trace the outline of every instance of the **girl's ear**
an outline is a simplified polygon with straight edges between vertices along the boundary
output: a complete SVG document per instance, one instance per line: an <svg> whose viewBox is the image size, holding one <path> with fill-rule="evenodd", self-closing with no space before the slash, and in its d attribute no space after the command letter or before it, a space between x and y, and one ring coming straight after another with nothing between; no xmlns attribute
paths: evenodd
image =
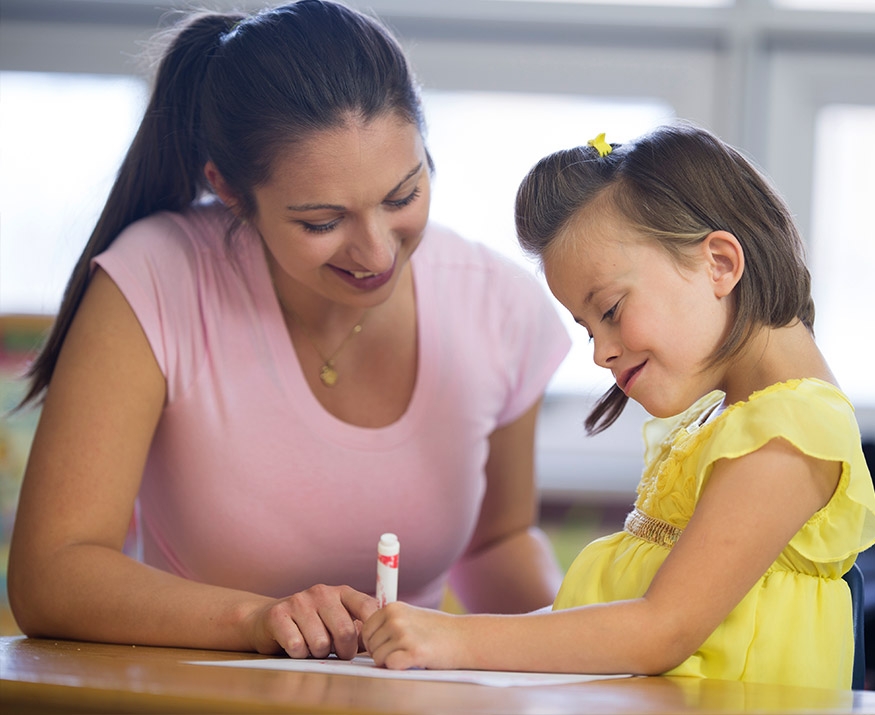
<svg viewBox="0 0 875 715"><path fill-rule="evenodd" d="M701 245L704 250L716 296L721 298L730 294L740 280L744 270L744 253L741 244L734 235L726 231L719 230L712 232L706 236Z"/></svg>
<svg viewBox="0 0 875 715"><path fill-rule="evenodd" d="M244 218L240 215L239 208L240 202L230 188L214 163L211 160L206 162L204 169L204 175L216 194L225 205L239 218Z"/></svg>

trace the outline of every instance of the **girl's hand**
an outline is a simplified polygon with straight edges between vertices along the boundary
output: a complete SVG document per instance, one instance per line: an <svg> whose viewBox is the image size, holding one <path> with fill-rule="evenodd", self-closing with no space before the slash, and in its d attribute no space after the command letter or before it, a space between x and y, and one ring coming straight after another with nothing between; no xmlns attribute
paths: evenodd
<svg viewBox="0 0 875 715"><path fill-rule="evenodd" d="M362 630L362 641L377 665L393 669L427 668L438 669L452 669L462 667L460 662L462 637L457 625L461 618L447 613L412 606L399 602L388 604L380 609L364 623Z"/></svg>
<svg viewBox="0 0 875 715"><path fill-rule="evenodd" d="M379 608L375 598L346 586L316 585L306 590L270 603L254 613L253 634L253 647L258 653L273 654L284 650L291 658L324 658L333 652L340 658L348 660L364 649L360 639L362 624Z"/></svg>

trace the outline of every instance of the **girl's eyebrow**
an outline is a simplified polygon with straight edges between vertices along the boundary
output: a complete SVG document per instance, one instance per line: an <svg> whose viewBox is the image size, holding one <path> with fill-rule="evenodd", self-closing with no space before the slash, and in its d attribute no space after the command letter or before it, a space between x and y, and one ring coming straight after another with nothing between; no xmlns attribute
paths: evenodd
<svg viewBox="0 0 875 715"><path fill-rule="evenodd" d="M346 207L340 205L311 203L313 204L289 205L286 206L286 210L291 211L302 212L320 210L345 211ZM420 162L394 187L386 195L391 196L399 190L411 178L421 171L424 163Z"/></svg>
<svg viewBox="0 0 875 715"><path fill-rule="evenodd" d="M605 290L607 283L601 283L597 284L588 291L583 301L583 305L588 305L592 303L594 297L599 293Z"/></svg>

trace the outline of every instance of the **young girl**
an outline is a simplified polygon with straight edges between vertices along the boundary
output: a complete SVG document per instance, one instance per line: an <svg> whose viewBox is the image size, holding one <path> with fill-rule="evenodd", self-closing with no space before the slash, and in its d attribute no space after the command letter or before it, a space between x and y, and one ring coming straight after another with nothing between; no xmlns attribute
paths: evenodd
<svg viewBox="0 0 875 715"><path fill-rule="evenodd" d="M459 668L685 675L835 688L850 686L854 648L850 596L842 577L860 551L875 542L875 499L853 411L811 336L814 313L799 237L784 203L742 155L701 129L684 125L660 129L630 144L608 146L603 139L544 158L524 180L517 197L517 227L523 247L541 258L550 289L594 340L594 362L612 371L616 383L587 419L591 433L611 425L631 397L656 418L645 426L646 467L623 531L586 546L568 572L552 611L518 616L451 616L397 604L381 609L364 624L363 640L377 663L392 668Z"/></svg>

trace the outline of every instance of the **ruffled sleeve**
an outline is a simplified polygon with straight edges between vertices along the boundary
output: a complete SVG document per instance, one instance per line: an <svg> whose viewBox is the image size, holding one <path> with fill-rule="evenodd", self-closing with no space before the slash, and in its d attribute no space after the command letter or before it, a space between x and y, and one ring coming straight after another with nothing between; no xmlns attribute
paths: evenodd
<svg viewBox="0 0 875 715"><path fill-rule="evenodd" d="M746 402L730 406L720 418L713 423L713 433L703 446L696 472L698 476L697 497L706 483L717 460L724 458L737 458L757 450L775 438L783 438L805 454L818 459L842 462L842 473L835 492L827 505L813 516L794 537L790 544L805 558L821 562L842 561L875 543L875 492L862 450L861 437L852 405L840 390L826 382L815 379L804 379L777 384L756 393Z"/></svg>

